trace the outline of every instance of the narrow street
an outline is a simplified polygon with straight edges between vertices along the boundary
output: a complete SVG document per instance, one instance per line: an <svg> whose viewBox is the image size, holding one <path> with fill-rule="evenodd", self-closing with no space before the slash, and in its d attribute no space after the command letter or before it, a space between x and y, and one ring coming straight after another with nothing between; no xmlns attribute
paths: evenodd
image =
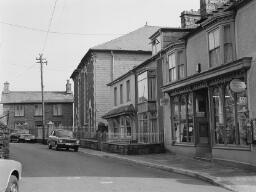
<svg viewBox="0 0 256 192"><path fill-rule="evenodd" d="M172 191L193 192L223 192L227 190L212 185L190 177L141 166L131 164L121 161L105 158L100 158L86 155L82 152L64 151L59 151L49 150L46 145L34 144L26 144L11 144L11 159L17 160L21 162L23 166L23 173L20 188L22 192L73 192L80 191L99 192L126 191L135 192L139 191L144 192L168 192Z"/></svg>

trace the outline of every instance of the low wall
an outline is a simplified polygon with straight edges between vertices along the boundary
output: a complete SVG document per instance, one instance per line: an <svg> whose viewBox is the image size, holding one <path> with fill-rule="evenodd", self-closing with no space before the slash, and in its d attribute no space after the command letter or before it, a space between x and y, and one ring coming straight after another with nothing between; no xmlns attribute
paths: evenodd
<svg viewBox="0 0 256 192"><path fill-rule="evenodd" d="M96 150L100 150L101 148L99 143L98 140L88 139L81 139L80 142L80 146L84 148L87 148Z"/></svg>

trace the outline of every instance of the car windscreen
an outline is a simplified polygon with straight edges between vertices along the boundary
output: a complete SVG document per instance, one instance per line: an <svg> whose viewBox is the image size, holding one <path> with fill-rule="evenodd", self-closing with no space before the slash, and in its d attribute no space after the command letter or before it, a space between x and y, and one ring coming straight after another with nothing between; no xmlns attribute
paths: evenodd
<svg viewBox="0 0 256 192"><path fill-rule="evenodd" d="M61 131L56 131L56 136L59 137L73 137L73 132L71 131L63 130Z"/></svg>

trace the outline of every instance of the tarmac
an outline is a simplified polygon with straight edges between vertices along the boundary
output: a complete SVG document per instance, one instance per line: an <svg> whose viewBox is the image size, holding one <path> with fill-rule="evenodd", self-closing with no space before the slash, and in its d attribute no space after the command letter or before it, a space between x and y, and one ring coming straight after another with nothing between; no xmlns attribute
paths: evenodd
<svg viewBox="0 0 256 192"><path fill-rule="evenodd" d="M167 171L181 174L197 178L211 183L222 187L231 191L238 192L256 192L256 167L246 166L242 164L238 164L223 162L209 161L201 160L175 154L169 153L156 154L142 155L122 155L93 150L84 148L80 148L79 151L84 153L90 155L96 156L104 158L113 158L153 168L155 168Z"/></svg>

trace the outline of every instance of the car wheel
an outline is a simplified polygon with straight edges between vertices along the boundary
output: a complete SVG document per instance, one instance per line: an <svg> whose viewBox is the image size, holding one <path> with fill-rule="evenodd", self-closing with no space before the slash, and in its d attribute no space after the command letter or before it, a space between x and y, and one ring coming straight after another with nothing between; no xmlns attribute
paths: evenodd
<svg viewBox="0 0 256 192"><path fill-rule="evenodd" d="M18 184L18 180L17 177L16 177L13 175L12 174L9 180L7 188L5 192L18 192L19 190Z"/></svg>
<svg viewBox="0 0 256 192"><path fill-rule="evenodd" d="M74 150L76 152L78 152L78 147L75 147Z"/></svg>

